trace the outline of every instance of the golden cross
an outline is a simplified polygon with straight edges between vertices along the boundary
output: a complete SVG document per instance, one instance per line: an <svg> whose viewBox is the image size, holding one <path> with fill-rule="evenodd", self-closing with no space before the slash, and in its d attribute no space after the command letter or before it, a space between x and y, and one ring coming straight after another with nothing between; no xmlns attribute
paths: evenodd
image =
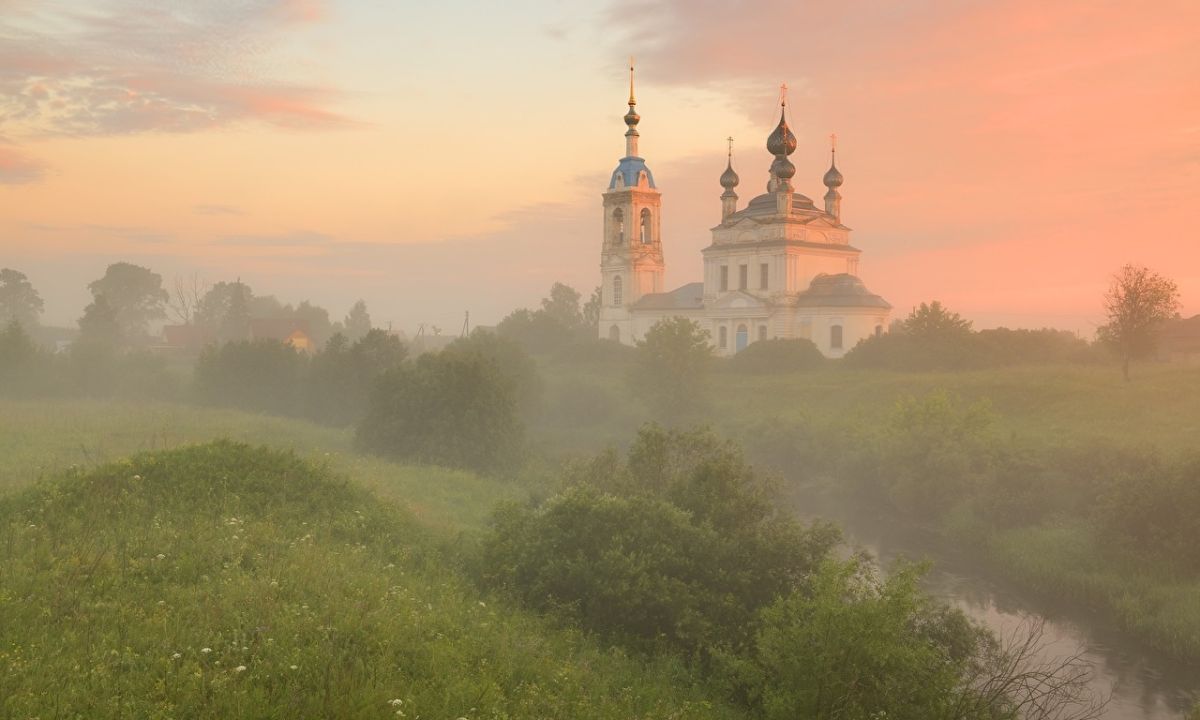
<svg viewBox="0 0 1200 720"><path fill-rule="evenodd" d="M782 83L780 87L780 102L781 106L786 106L787 87L786 83Z"/></svg>
<svg viewBox="0 0 1200 720"><path fill-rule="evenodd" d="M831 146L831 150L836 151L836 146L837 138L836 133L830 135Z"/></svg>
<svg viewBox="0 0 1200 720"><path fill-rule="evenodd" d="M733 137L731 136L727 138L728 144L728 156L731 158L732 153Z"/></svg>

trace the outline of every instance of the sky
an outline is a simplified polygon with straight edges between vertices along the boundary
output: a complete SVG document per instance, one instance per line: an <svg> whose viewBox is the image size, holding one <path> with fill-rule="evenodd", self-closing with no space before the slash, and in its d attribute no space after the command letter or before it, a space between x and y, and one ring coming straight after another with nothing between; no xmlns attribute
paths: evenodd
<svg viewBox="0 0 1200 720"><path fill-rule="evenodd" d="M934 0L820 2L700 0L358 2L326 0L71 0L0 0L0 266L24 271L45 299L47 324L72 325L90 299L86 286L117 260L149 266L166 282L241 280L286 302L314 301L339 318L361 297L377 322L413 332L420 323L458 329L467 311L475 324L493 324L515 307L534 306L556 280L589 293L599 280L601 194L623 149L629 56L636 56L640 146L661 191L668 288L698 279L710 228L718 222L727 136L732 136L743 204L765 187L780 82L789 85L789 120L798 137L796 190L819 199L831 133L837 133L844 220L863 255L858 274L903 315L915 304L937 299L982 327L1060 327L1088 335L1103 319L1101 297L1113 273L1126 263L1145 265L1177 281L1186 314L1200 313L1200 1Z"/></svg>

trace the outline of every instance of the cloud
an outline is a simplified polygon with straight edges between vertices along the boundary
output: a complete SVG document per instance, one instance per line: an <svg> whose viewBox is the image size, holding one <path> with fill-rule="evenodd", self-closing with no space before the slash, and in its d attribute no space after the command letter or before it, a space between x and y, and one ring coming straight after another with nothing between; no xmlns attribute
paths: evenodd
<svg viewBox="0 0 1200 720"><path fill-rule="evenodd" d="M228 235L213 241L213 245L250 248L285 248L294 247L317 248L328 247L337 242L332 236L316 232L302 230L287 233L263 235Z"/></svg>
<svg viewBox="0 0 1200 720"><path fill-rule="evenodd" d="M16 148L0 144L0 184L24 184L39 181L45 174L48 168L43 162L27 155Z"/></svg>
<svg viewBox="0 0 1200 720"><path fill-rule="evenodd" d="M0 26L0 116L5 116L10 131L31 135L114 135L147 132L192 132L251 120L293 129L328 129L353 125L353 121L331 108L339 96L335 88L304 82L290 82L267 74L274 50L303 26L323 19L323 5L315 0L252 0L248 2L192 2L167 4L145 0L117 0L93 10L27 12Z"/></svg>

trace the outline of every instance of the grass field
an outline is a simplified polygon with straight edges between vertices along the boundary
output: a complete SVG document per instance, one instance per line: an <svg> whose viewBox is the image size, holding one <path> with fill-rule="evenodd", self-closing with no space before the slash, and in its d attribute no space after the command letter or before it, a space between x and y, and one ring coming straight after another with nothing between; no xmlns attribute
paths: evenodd
<svg viewBox="0 0 1200 720"><path fill-rule="evenodd" d="M303 457L319 460L383 498L401 504L427 525L451 531L479 527L496 503L520 494L516 486L445 468L405 466L353 452L351 431L324 427L305 421L220 409L160 403L131 403L77 400L0 401L0 494L24 487L72 467L88 468L142 451L167 449L221 438L297 451Z"/></svg>
<svg viewBox="0 0 1200 720"><path fill-rule="evenodd" d="M429 539L427 529L408 512L318 465L286 453L223 442L135 456L21 491L13 487L0 501L0 538L7 558L0 566L0 717L143 718L518 718L732 718L740 714L708 701L689 669L677 658L632 658L551 623L479 595ZM218 428L219 414L186 425L191 434ZM106 439L106 451L146 440L122 433L122 441ZM78 425L79 438L95 443L97 429ZM398 496L402 494L383 472L375 482ZM457 477L428 474L423 481L453 484ZM159 407L152 426L161 427L169 416Z"/></svg>

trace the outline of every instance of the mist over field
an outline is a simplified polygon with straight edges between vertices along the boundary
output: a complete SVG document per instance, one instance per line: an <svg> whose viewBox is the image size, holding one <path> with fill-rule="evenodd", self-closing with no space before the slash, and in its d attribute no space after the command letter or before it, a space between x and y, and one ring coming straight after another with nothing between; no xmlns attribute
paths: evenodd
<svg viewBox="0 0 1200 720"><path fill-rule="evenodd" d="M14 1L0 21L0 718L694 718L872 720L1200 720L1200 309L1198 167L1200 17L1191 3L1044 6L1004 0L888 8L609 2L590 10L534 1L503 12L470 3L378 7L316 0L159 4L108 0L70 7Z"/></svg>

